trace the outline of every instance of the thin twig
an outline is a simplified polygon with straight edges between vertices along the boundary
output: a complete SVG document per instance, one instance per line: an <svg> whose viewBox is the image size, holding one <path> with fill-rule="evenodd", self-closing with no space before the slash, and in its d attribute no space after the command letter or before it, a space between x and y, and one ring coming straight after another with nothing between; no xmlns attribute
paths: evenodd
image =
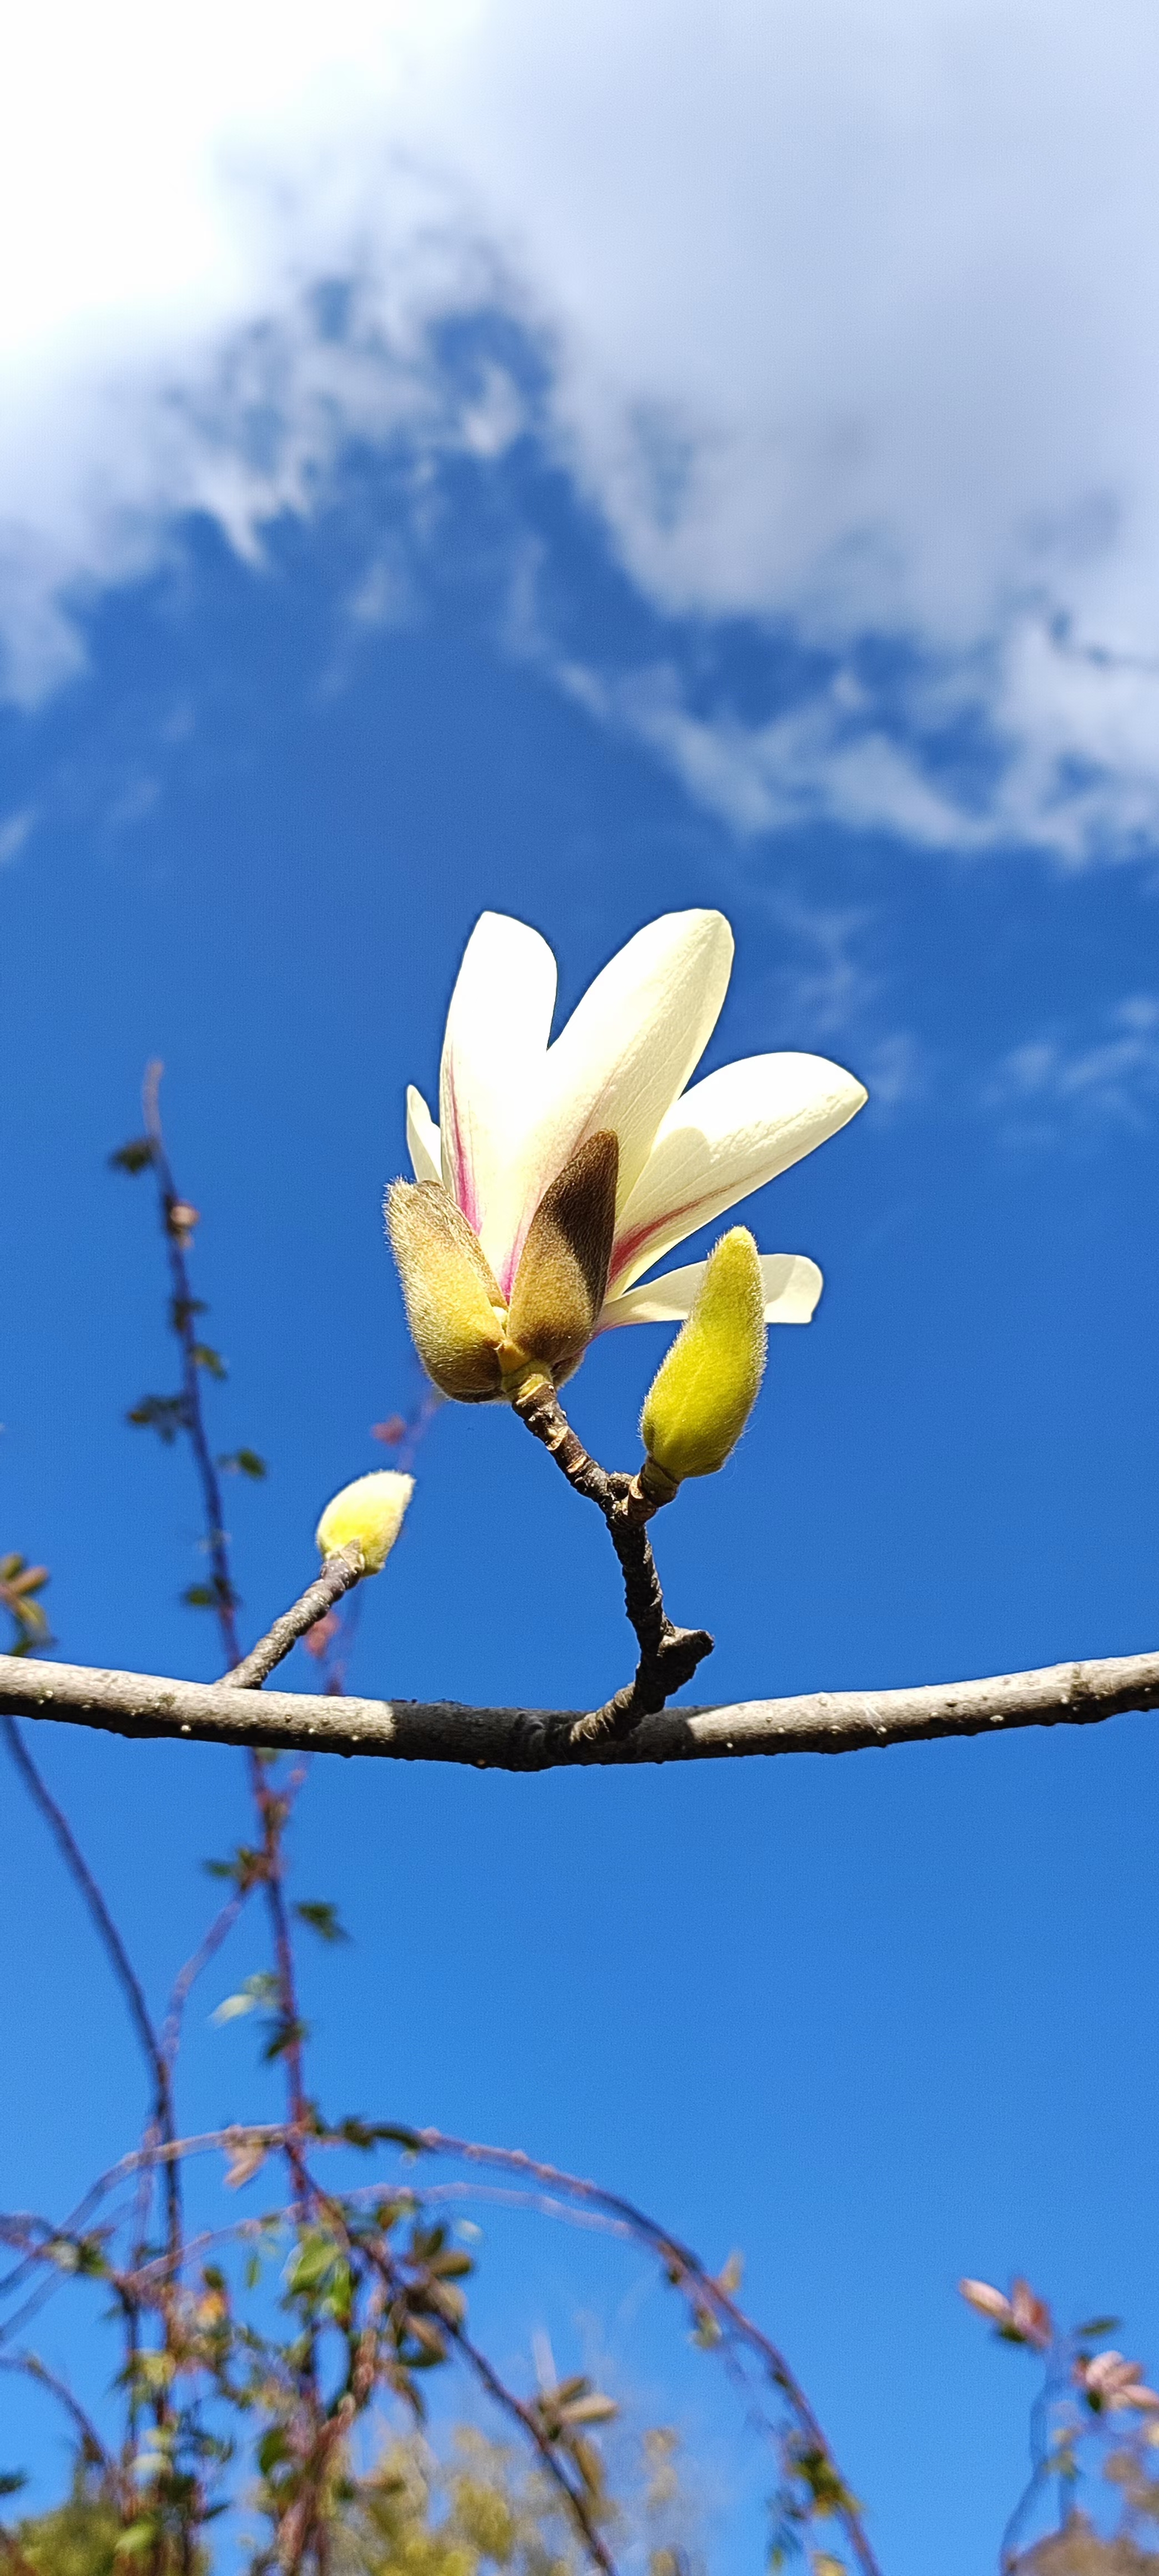
<svg viewBox="0 0 1159 2576"><path fill-rule="evenodd" d="M69 1870L81 1892L127 2004L130 2017L152 2075L155 2089L155 2119L162 2138L170 2143L176 2135L170 2066L155 2030L141 1986L107 1904L81 1852L64 1813L53 1798L26 1747L13 1717L5 1713L0 1721L9 1753L28 1791L46 1821ZM180 2242L181 2218L179 2167L171 2159L166 2166L166 2196L170 2247Z"/></svg>
<svg viewBox="0 0 1159 2576"><path fill-rule="evenodd" d="M155 1061L147 1068L143 1090L143 1114L158 1191L173 1290L171 1321L183 1355L182 1425L190 1442L201 1487L216 1616L232 1685L258 1683L295 1640L291 1633L283 1647L275 1643L276 1629L243 1665L237 1630L237 1609L219 1479L204 1422L199 1347L186 1250L190 1234L190 1210L179 1194L165 1142L158 1103L163 1066ZM265 1889L279 1995L280 2051L285 2069L290 2128L286 2156L300 2207L307 2209L314 2191L300 2145L308 2108L302 2054L303 2027L298 2007L292 1945L284 1896L282 1837L288 1806L266 1777L262 1757L251 1739L247 1746L248 1778L261 1833L260 1877ZM315 2353L312 2345L302 2372L302 2392L316 2426L319 2404ZM263 1651L273 1646L268 1662L262 1663Z"/></svg>
<svg viewBox="0 0 1159 2576"><path fill-rule="evenodd" d="M577 1745L617 1742L633 1732L640 1722L662 1710L667 1699L690 1680L700 1661L712 1651L714 1641L708 1631L678 1629L667 1615L646 1525L660 1507L659 1499L645 1491L638 1477L607 1473L587 1452L565 1415L553 1387L541 1381L513 1399L513 1409L553 1458L575 1491L597 1505L604 1518L623 1574L626 1612L641 1651L635 1676L600 1709L573 1722L571 1739Z"/></svg>
<svg viewBox="0 0 1159 2576"><path fill-rule="evenodd" d="M566 2475L534 2413L502 2381L485 2355L473 2344L464 2329L443 2318L444 2327L496 2404L518 2421L536 2449L552 2481L566 2501L567 2508L595 2564L603 2571L603 2576L616 2576L615 2564L599 2532L585 2498Z"/></svg>
<svg viewBox="0 0 1159 2576"><path fill-rule="evenodd" d="M172 2070L179 2046L182 2017L191 1990L229 1935L257 1883L255 1877L236 1890L219 1911L198 1947L182 1968L173 1986L161 2035L161 2046L168 2067Z"/></svg>
<svg viewBox="0 0 1159 2576"><path fill-rule="evenodd" d="M1159 1651L1065 1664L980 1679L886 1690L860 1689L663 1712L642 1722L623 1740L575 1741L576 1711L264 1692L257 1694L174 1678L0 1656L0 1713L83 1724L132 1738L185 1740L259 1748L421 1760L524 1772L588 1765L607 1766L806 1753L834 1754L1057 1724L1089 1724L1159 1706Z"/></svg>
<svg viewBox="0 0 1159 2576"><path fill-rule="evenodd" d="M228 1667L235 1668L240 1659L235 1597L230 1567L219 1476L206 1433L201 1400L201 1368L196 1327L197 1302L193 1297L186 1256L189 1226L180 1220L188 1207L178 1192L168 1157L160 1118L159 1095L163 1066L156 1059L146 1068L142 1096L144 1122L157 1182L161 1216L172 1285L171 1325L182 1353L182 1422L193 1452L203 1496L207 1545L213 1576L214 1606Z"/></svg>
<svg viewBox="0 0 1159 2576"><path fill-rule="evenodd" d="M233 1687L257 1688L298 1642L333 1606L361 1580L366 1571L365 1560L358 1545L351 1545L330 1555L318 1577L224 1679Z"/></svg>
<svg viewBox="0 0 1159 2576"><path fill-rule="evenodd" d="M0 2356L0 2370L29 2377L52 2393L67 2411L77 2429L94 2465L99 2465L108 2477L113 2475L113 2464L90 2417L64 2381L51 2371L34 2353Z"/></svg>

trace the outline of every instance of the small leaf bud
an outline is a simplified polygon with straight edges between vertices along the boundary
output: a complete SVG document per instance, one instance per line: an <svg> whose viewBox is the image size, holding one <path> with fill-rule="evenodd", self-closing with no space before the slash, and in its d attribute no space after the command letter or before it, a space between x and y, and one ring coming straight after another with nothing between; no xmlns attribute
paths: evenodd
<svg viewBox="0 0 1159 2576"><path fill-rule="evenodd" d="M380 1572L397 1538L414 1489L413 1478L396 1470L370 1472L343 1488L326 1507L317 1526L316 1541L324 1560L353 1545L360 1549L367 1575Z"/></svg>
<svg viewBox="0 0 1159 2576"><path fill-rule="evenodd" d="M646 1400L640 1425L647 1456L641 1479L647 1491L653 1470L658 1500L668 1500L673 1488L686 1478L714 1473L724 1465L744 1430L761 1384L765 1358L764 1300L759 1258L752 1235L738 1226L723 1237L710 1256L691 1313L662 1364Z"/></svg>
<svg viewBox="0 0 1159 2576"><path fill-rule="evenodd" d="M387 1191L386 1221L402 1287L411 1336L427 1374L444 1395L464 1401L480 1401L499 1394L500 1378L499 1352L503 1344L504 1301L475 1232L439 1182L409 1183L399 1179Z"/></svg>

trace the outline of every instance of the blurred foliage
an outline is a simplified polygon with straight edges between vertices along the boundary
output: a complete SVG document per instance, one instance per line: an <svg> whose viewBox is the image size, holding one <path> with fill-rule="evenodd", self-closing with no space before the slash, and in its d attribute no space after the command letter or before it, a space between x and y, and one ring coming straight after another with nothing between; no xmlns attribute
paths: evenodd
<svg viewBox="0 0 1159 2576"><path fill-rule="evenodd" d="M19 2571L32 2571L32 2576L120 2576L117 2553L123 2529L122 2514L91 2466L77 2469L70 2495L63 2504L43 2514L27 2517L0 2530L4 2567L13 2576Z"/></svg>
<svg viewBox="0 0 1159 2576"><path fill-rule="evenodd" d="M1144 2549L1128 2537L1106 2538L1099 2536L1081 2515L1064 2531L1050 2535L1013 2564L1021 2576L1159 2576L1159 2555Z"/></svg>
<svg viewBox="0 0 1159 2576"><path fill-rule="evenodd" d="M1159 2576L1159 2554L1145 2543L1159 2537L1159 2393L1148 2386L1142 2365L1113 2348L1095 2349L1120 2323L1112 2314L1100 2314L1068 2330L1026 2279L1017 2275L1006 2293L988 2282L967 2278L958 2285L969 2307L989 2321L998 2342L1020 2347L1040 2363L1043 2378L1031 2410L1031 2476L1009 2522L1000 2555L1001 2576Z"/></svg>
<svg viewBox="0 0 1159 2576"><path fill-rule="evenodd" d="M579 2576L589 2562L550 2479L509 2447L465 2425L456 2430L445 2459L418 2433L386 2441L367 2476L353 2477L346 2462L336 2482L327 2554L332 2576L500 2576ZM127 2576L133 2555L122 2513L98 2472L79 2468L68 2500L59 2507L0 2526L0 2563L15 2576ZM702 2576L702 2562L671 2532L693 2518L676 2469L677 2439L667 2428L650 2428L629 2473L630 2494L622 2501L604 2496L603 2517L611 2529L632 2530L636 2564L650 2576ZM184 2576L203 2576L211 2562L201 2549Z"/></svg>

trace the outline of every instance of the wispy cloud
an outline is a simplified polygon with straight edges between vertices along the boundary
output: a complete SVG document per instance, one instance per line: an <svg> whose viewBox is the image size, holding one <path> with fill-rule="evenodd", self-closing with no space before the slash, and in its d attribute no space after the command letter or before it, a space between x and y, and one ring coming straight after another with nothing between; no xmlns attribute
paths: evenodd
<svg viewBox="0 0 1159 2576"><path fill-rule="evenodd" d="M311 508L327 464L350 435L495 459L523 429L547 446L601 516L626 572L662 618L775 621L827 665L814 688L753 713L704 704L663 656L636 676L570 668L601 718L627 726L741 834L779 831L814 816L959 852L1022 841L1077 864L1159 839L1159 362L1148 320L1159 294L1159 182L1150 105L1159 81L1159 20L1144 0L1010 0L998 11L971 0L720 0L711 27L691 0L549 12L522 0L204 0L195 22L135 0L44 0L6 20L0 74L0 222L22 253L5 267L0 362L0 609L11 691L31 698L76 661L76 604L152 559L175 513L207 509L251 555L278 510ZM446 365L443 325L483 310L505 313L539 354L543 395L529 412L514 373L498 364L466 391ZM885 639L906 665L886 692L866 683L864 645ZM976 768L945 754L955 712L982 743Z"/></svg>
<svg viewBox="0 0 1159 2576"><path fill-rule="evenodd" d="M1138 1133L1152 1126L1159 1111L1159 995L1141 992L1122 1001L1092 1031L1068 1024L1024 1042L1003 1059L985 1093L986 1105L999 1111L1013 1140L1051 1142L1077 1126L1115 1125Z"/></svg>
<svg viewBox="0 0 1159 2576"><path fill-rule="evenodd" d="M11 813L0 820L0 867L14 860L25 845L31 835L37 818L34 808L28 807Z"/></svg>

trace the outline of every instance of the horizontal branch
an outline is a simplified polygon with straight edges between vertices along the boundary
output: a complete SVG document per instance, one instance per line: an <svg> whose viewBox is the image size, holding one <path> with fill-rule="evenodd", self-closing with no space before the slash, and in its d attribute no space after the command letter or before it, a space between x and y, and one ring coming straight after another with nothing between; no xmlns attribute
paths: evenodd
<svg viewBox="0 0 1159 2576"><path fill-rule="evenodd" d="M456 1763L516 1771L807 1752L832 1753L1037 1725L1093 1723L1125 1711L1159 1707L1159 1651L1127 1657L1072 1663L980 1680L893 1690L831 1692L703 1709L672 1709L644 1719L627 1738L575 1742L576 1712L347 1698L264 1691L0 1656L0 1713L80 1723L122 1735Z"/></svg>

